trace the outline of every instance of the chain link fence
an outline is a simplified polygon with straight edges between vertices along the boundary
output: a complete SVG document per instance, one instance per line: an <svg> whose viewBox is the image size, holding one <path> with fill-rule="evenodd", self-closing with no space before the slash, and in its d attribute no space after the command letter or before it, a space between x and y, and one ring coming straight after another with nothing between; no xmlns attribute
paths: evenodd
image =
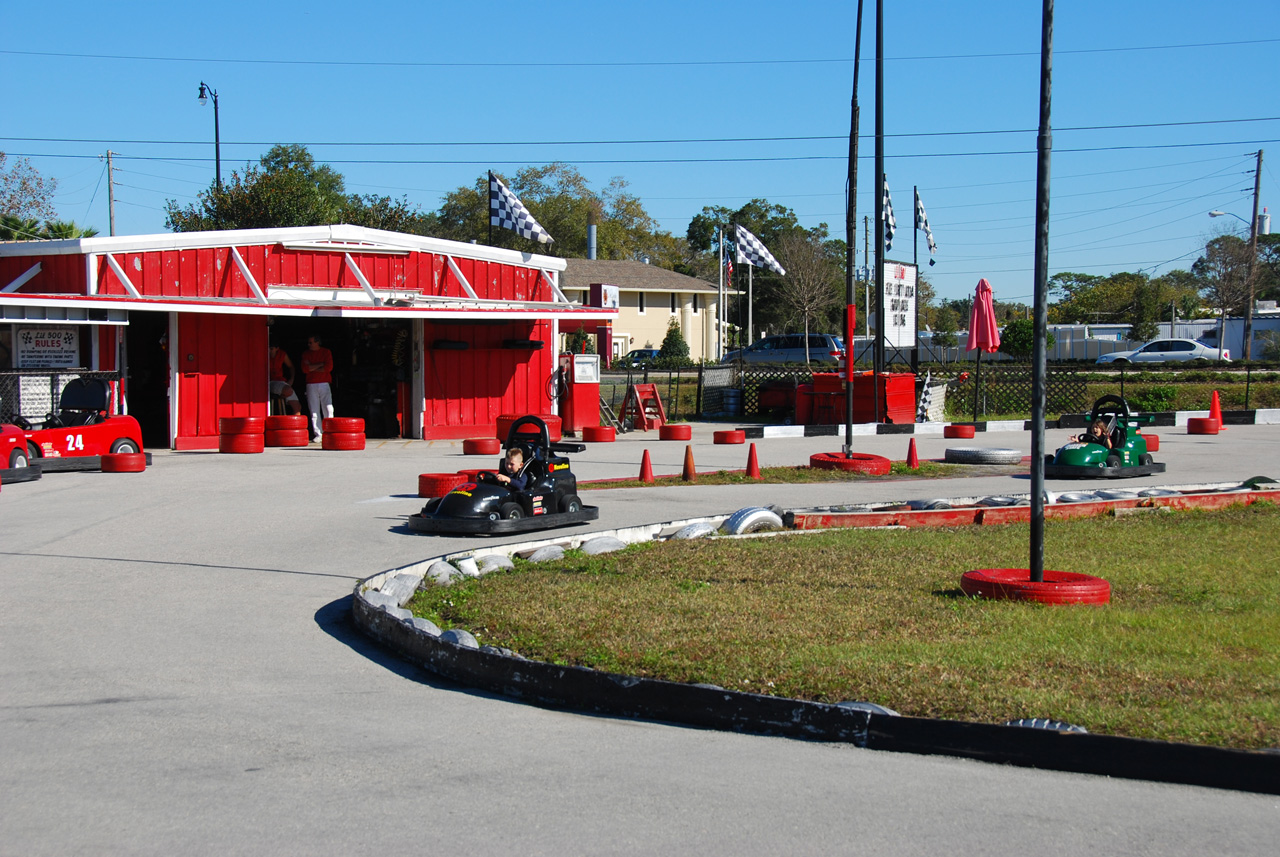
<svg viewBox="0 0 1280 857"><path fill-rule="evenodd" d="M18 417L39 421L59 411L61 394L66 384L77 378L107 380L112 390L111 413L120 413L119 402L114 400L118 388L119 372L113 372L61 369L49 370L28 370L0 371L0 422L12 423Z"/></svg>

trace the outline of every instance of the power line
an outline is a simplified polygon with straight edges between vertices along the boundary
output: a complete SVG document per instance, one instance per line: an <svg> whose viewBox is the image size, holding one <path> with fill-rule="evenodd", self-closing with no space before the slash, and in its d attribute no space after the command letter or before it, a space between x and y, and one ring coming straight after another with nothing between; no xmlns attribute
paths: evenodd
<svg viewBox="0 0 1280 857"><path fill-rule="evenodd" d="M853 57L790 59L714 60L579 62L545 62L523 61L513 57L499 62L465 62L302 60L251 58L186 57L73 53L65 52L0 50L3 55L101 60L245 65L422 68L580 68L744 66L851 64ZM1056 55L1104 54L1256 45L1277 43L1280 39L1251 40L1064 50L1055 51ZM1038 56L1038 52L1018 52L903 56L883 58L895 62L970 59L990 59ZM863 62L873 62L875 58L869 58Z"/></svg>
<svg viewBox="0 0 1280 857"><path fill-rule="evenodd" d="M498 147L502 146L641 145L755 143L772 142L847 141L848 134L835 135L808 135L753 137L628 139L620 140L462 141L316 141L299 144L309 147ZM1259 117L1255 118L1061 127L1054 129L1055 133L1072 132L1206 126L1280 121L1280 117ZM16 142L42 142L123 145L207 145L207 140L171 141L167 140L118 140L91 138L19 137L0 136L0 140ZM1036 133L1036 128L967 131L909 132L886 134L886 138L901 139L966 136L982 136ZM225 146L275 146L275 141L222 141ZM862 135L860 139L873 140L874 135Z"/></svg>

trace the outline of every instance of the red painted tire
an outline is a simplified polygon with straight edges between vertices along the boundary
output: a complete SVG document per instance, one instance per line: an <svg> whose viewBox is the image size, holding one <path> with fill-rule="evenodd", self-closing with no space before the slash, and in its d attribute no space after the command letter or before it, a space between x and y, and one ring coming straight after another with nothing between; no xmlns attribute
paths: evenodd
<svg viewBox="0 0 1280 857"><path fill-rule="evenodd" d="M745 432L742 430L720 430L713 433L713 442L716 444L741 444L745 443Z"/></svg>
<svg viewBox="0 0 1280 857"><path fill-rule="evenodd" d="M146 453L111 453L103 454L100 458L102 472L107 473L143 472L146 467Z"/></svg>
<svg viewBox="0 0 1280 857"><path fill-rule="evenodd" d="M461 478L466 482L477 482L479 473L484 472L491 469L485 468L479 469L464 469L457 471L457 476Z"/></svg>
<svg viewBox="0 0 1280 857"><path fill-rule="evenodd" d="M612 426L587 426L582 428L583 440L586 442L615 442L616 438L616 429Z"/></svg>
<svg viewBox="0 0 1280 857"><path fill-rule="evenodd" d="M365 437L364 433L328 431L322 434L321 445L324 450L346 451L365 450Z"/></svg>
<svg viewBox="0 0 1280 857"><path fill-rule="evenodd" d="M264 433L260 431L254 434L246 433L224 433L219 436L219 453L242 454L263 453L265 445Z"/></svg>
<svg viewBox="0 0 1280 857"><path fill-rule="evenodd" d="M321 430L323 434L335 433L342 434L363 434L365 430L365 421L361 418L338 417L322 418Z"/></svg>
<svg viewBox="0 0 1280 857"><path fill-rule="evenodd" d="M686 424L668 424L659 427L659 439L664 441L669 440L682 440L686 441L691 440L692 431L690 425Z"/></svg>
<svg viewBox="0 0 1280 857"><path fill-rule="evenodd" d="M299 414L297 415L273 415L265 418L265 430L269 432L275 430L295 430L300 429L304 431L308 430L308 417L304 415Z"/></svg>
<svg viewBox="0 0 1280 857"><path fill-rule="evenodd" d="M224 435L237 434L260 434L264 431L265 423L265 417L232 417L219 419L219 432Z"/></svg>
<svg viewBox="0 0 1280 857"><path fill-rule="evenodd" d="M472 438L463 440L463 453L466 455L498 455L501 451L501 442L495 438Z"/></svg>
<svg viewBox="0 0 1280 857"><path fill-rule="evenodd" d="M890 472L891 464L890 459L878 455L854 453L848 457L842 452L818 453L810 457L810 466L818 469L839 470L846 472L855 472L870 475L885 475Z"/></svg>
<svg viewBox="0 0 1280 857"><path fill-rule="evenodd" d="M975 437L975 427L971 425L946 425L943 431L944 438L955 439L970 439Z"/></svg>
<svg viewBox="0 0 1280 857"><path fill-rule="evenodd" d="M550 414L536 414L546 424L550 442L558 442L562 440L562 421L559 416ZM505 443L512 424L525 415L521 414L505 414L499 416L496 421L496 437L500 442ZM537 434L531 430L530 434Z"/></svg>
<svg viewBox="0 0 1280 857"><path fill-rule="evenodd" d="M418 496L426 498L441 497L457 486L465 484L467 478L455 473L425 473L418 476Z"/></svg>
<svg viewBox="0 0 1280 857"><path fill-rule="evenodd" d="M1221 428L1221 423L1219 419L1209 418L1192 417L1188 419L1187 428L1187 433L1194 435L1214 435L1218 434Z"/></svg>
<svg viewBox="0 0 1280 857"><path fill-rule="evenodd" d="M1144 433L1140 434L1146 443L1148 452L1158 452L1160 447L1158 436Z"/></svg>
<svg viewBox="0 0 1280 857"><path fill-rule="evenodd" d="M972 570L961 575L961 588L964 593L992 599L1030 601L1051 604L1104 604L1110 601L1110 584L1104 579L1085 574L1044 570L1042 582L1030 582L1028 569L1004 568Z"/></svg>
<svg viewBox="0 0 1280 857"><path fill-rule="evenodd" d="M264 434L265 446L270 447L306 447L309 443L309 433L306 427L301 428L267 429Z"/></svg>

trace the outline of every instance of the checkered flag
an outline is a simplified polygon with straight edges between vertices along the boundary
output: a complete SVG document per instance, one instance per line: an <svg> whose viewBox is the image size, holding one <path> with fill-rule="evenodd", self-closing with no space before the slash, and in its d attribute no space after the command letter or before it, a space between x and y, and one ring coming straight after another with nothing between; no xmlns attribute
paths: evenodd
<svg viewBox="0 0 1280 857"><path fill-rule="evenodd" d="M931 257L929 263L932 267L934 263L932 256L936 253L937 249L922 201L917 192L915 193L915 228L924 232L926 237L928 249Z"/></svg>
<svg viewBox="0 0 1280 857"><path fill-rule="evenodd" d="M511 230L525 238L535 240L541 243L552 243L554 239L549 234L531 215L520 200L490 171L489 182L490 225Z"/></svg>
<svg viewBox="0 0 1280 857"><path fill-rule="evenodd" d="M884 250L891 250L892 242L896 229L896 221L893 212L889 188L886 175L882 174L883 184Z"/></svg>
<svg viewBox="0 0 1280 857"><path fill-rule="evenodd" d="M927 370L917 412L916 419L918 423L928 422L928 412L932 404L932 397L930 385L931 373Z"/></svg>
<svg viewBox="0 0 1280 857"><path fill-rule="evenodd" d="M772 269L781 275L785 275L785 271L761 241L749 231L740 225L735 225L735 254L738 263L746 263L754 266Z"/></svg>

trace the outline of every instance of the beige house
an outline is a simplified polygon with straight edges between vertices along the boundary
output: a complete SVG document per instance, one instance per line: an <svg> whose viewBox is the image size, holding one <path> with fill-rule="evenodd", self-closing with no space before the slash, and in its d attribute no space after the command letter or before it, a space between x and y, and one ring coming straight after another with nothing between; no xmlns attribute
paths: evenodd
<svg viewBox="0 0 1280 857"><path fill-rule="evenodd" d="M620 304L617 320L613 324L613 357L617 358L636 348L660 348L664 339L671 319L676 318L689 349L691 360L715 360L717 356L716 324L719 317L718 285L638 261L566 259L567 266L561 278L561 289L571 301L586 304L591 284L606 284L618 287ZM564 337L571 332L561 327L562 346ZM726 340L732 325L725 324Z"/></svg>

